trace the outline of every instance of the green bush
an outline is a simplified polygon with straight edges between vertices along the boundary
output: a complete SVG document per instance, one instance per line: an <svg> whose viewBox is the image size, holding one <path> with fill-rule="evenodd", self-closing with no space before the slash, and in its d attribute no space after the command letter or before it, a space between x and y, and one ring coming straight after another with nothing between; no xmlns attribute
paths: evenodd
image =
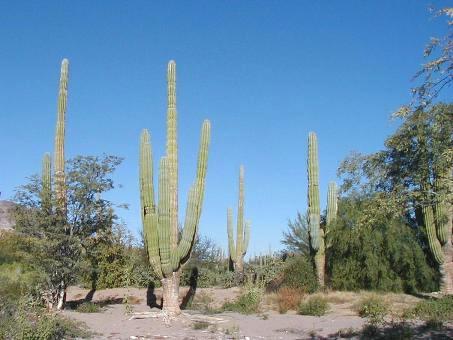
<svg viewBox="0 0 453 340"><path fill-rule="evenodd" d="M101 310L100 306L92 302L83 302L83 303L77 306L76 309L77 312L86 313L96 313L101 311Z"/></svg>
<svg viewBox="0 0 453 340"><path fill-rule="evenodd" d="M381 298L377 296L371 296L361 300L356 307L359 316L368 318L371 325L376 325L381 324L384 320L385 315L387 314L388 308L387 306Z"/></svg>
<svg viewBox="0 0 453 340"><path fill-rule="evenodd" d="M301 289L307 293L311 293L315 292L318 288L318 282L314 270L313 265L307 257L303 256L296 256L298 257L291 258L287 260L285 267L283 270L283 277L282 286Z"/></svg>
<svg viewBox="0 0 453 340"><path fill-rule="evenodd" d="M318 296L312 296L306 301L301 303L298 310L299 314L304 315L321 316L325 314L328 310L328 303L326 299L322 297Z"/></svg>
<svg viewBox="0 0 453 340"><path fill-rule="evenodd" d="M339 203L339 213L335 223L329 232L329 242L331 246L327 248L327 270L331 288L338 290L372 290L402 292L411 293L419 291L434 291L438 288L436 284L436 271L430 266L414 231L403 218L389 217L397 214L390 215L385 208L379 208L384 203L377 196L369 198L361 197L343 198Z"/></svg>
<svg viewBox="0 0 453 340"><path fill-rule="evenodd" d="M243 314L250 314L259 312L259 307L263 293L263 291L260 287L256 286L247 286L244 291L235 301L231 302L227 302L223 305L222 309L225 311L232 311L237 312Z"/></svg>
<svg viewBox="0 0 453 340"><path fill-rule="evenodd" d="M19 301L10 302L6 305L2 303L2 308L0 312L0 339L37 340L86 338L90 337L90 333L79 324L54 314L50 314L36 304L33 299L22 297Z"/></svg>
<svg viewBox="0 0 453 340"><path fill-rule="evenodd" d="M406 311L403 315L407 318L414 318L419 319L425 321L431 325L440 325L447 321L453 320L453 296L449 295L442 298L438 299L427 300L419 302L416 306Z"/></svg>

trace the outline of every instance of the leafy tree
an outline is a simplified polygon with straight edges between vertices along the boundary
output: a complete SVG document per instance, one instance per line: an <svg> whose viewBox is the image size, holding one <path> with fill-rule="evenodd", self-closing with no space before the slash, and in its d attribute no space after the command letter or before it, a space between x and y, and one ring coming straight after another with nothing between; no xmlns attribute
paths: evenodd
<svg viewBox="0 0 453 340"><path fill-rule="evenodd" d="M348 197L340 200L339 213L330 233L331 247L327 249L328 266L331 288L345 290L373 289L373 290L413 292L431 290L435 288L434 273L427 263L423 251L418 242L414 231L403 218L395 212L395 202L390 195L383 196L378 193L371 197Z"/></svg>
<svg viewBox="0 0 453 340"><path fill-rule="evenodd" d="M428 108L438 96L441 91L451 86L453 79L453 7L448 7L435 11L435 15L439 17L446 17L447 21L447 32L445 36L441 37L432 37L424 50L424 56L427 60L419 71L414 75L414 80L421 80L420 84L412 89L413 99L409 105L402 106L395 114L395 116L404 116L415 110Z"/></svg>
<svg viewBox="0 0 453 340"><path fill-rule="evenodd" d="M296 217L293 221L291 220L288 221L288 230L283 233L283 240L281 241L287 248L289 252L301 254L306 256L310 256L310 247L308 231L308 219L306 215L302 215L298 212Z"/></svg>
<svg viewBox="0 0 453 340"><path fill-rule="evenodd" d="M22 234L33 238L35 247L32 265L36 270L44 274L45 278L41 284L42 295L49 307L54 307L62 294L64 303L66 287L75 281L77 271L81 269L82 257L91 251L96 239L105 232L111 229L117 218L113 211L113 204L109 201L102 198L102 194L115 188L111 175L121 162L120 158L113 156L94 157L90 156L79 156L67 162L67 175L66 179L67 193L67 218L63 219L54 209L48 207L42 199L42 182L37 176L32 177L29 183L18 188L16 192L15 200L18 204L15 213L17 231Z"/></svg>

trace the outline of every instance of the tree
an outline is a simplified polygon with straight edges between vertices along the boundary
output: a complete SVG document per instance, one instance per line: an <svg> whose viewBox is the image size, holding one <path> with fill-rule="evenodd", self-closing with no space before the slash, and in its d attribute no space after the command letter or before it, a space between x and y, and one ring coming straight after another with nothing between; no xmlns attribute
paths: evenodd
<svg viewBox="0 0 453 340"><path fill-rule="evenodd" d="M361 155L354 155L343 162L339 171L341 176L345 178L342 188L344 192L348 192L352 195L357 195L361 193L370 197L377 194L383 200L390 198L396 215L404 217L412 227L419 230L419 235L423 246L430 251L432 261L438 266L441 274L441 290L445 293L451 294L453 290L452 209L453 192L452 188L453 154L453 104L438 104L427 110L419 109L404 116L402 124L396 132L385 141L385 150L367 156Z"/></svg>
<svg viewBox="0 0 453 340"><path fill-rule="evenodd" d="M448 26L446 35L443 37L433 37L424 49L424 56L427 60L419 71L414 75L414 80L421 80L420 84L412 89L413 99L409 105L402 106L395 114L397 116L404 116L413 111L419 109L425 109L430 106L440 93L443 90L451 86L453 79L453 7L448 7L435 11L435 16L446 17Z"/></svg>
<svg viewBox="0 0 453 340"><path fill-rule="evenodd" d="M68 285L74 282L78 270L82 262L82 256L90 253L94 241L104 233L111 229L117 218L113 210L113 203L102 198L102 194L113 189L114 185L111 175L121 162L121 158L110 156L97 157L89 156L79 156L67 162L66 190L67 194L67 217L62 218L55 205L47 206L43 193L44 182L36 176L32 176L29 183L18 188L16 192L15 200L18 204L15 211L16 223L16 230L20 233L32 237L36 242L36 255L33 262L33 266L45 274L45 280L42 284L43 297L49 308L64 306L66 289ZM54 192L51 192L51 199L54 203L56 199Z"/></svg>
<svg viewBox="0 0 453 340"><path fill-rule="evenodd" d="M310 248L308 230L308 219L306 215L301 215L298 211L296 218L288 221L288 230L283 232L283 240L280 242L287 247L288 251L292 253L299 253L305 256L310 256Z"/></svg>

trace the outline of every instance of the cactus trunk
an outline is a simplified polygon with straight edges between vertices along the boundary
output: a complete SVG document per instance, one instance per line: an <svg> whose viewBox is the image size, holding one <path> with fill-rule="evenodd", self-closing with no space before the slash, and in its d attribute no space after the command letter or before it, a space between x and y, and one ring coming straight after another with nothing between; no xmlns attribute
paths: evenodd
<svg viewBox="0 0 453 340"><path fill-rule="evenodd" d="M65 119L67 104L68 73L69 63L67 59L63 59L61 66L61 73L60 77L58 101L57 114L57 123L56 128L54 157L55 187L57 211L63 218L66 214L66 196L65 173L65 157L64 153L65 145Z"/></svg>
<svg viewBox="0 0 453 340"><path fill-rule="evenodd" d="M51 214L52 203L51 180L51 159L50 154L46 153L43 158L42 165L42 180L41 201L41 205L44 211Z"/></svg>
<svg viewBox="0 0 453 340"><path fill-rule="evenodd" d="M170 60L167 71L168 100L167 117L167 132L166 155L161 158L159 167L158 204L154 204L153 167L150 137L147 129L142 132L140 143L140 191L143 229L149 262L157 276L161 279L163 290L163 310L171 314L180 314L179 297L179 279L181 266L189 259L196 235L203 201L209 144L210 140L210 121L204 120L202 127L200 147L198 156L196 178L189 191L185 220L181 238L178 244L178 162L177 129L176 98L176 64Z"/></svg>
<svg viewBox="0 0 453 340"><path fill-rule="evenodd" d="M238 215L237 219L236 240L236 244L234 243L233 222L233 213L231 208L228 208L227 213L227 227L229 251L230 258L234 265L234 270L237 275L237 280L239 283L243 281L244 263L244 257L246 253L250 236L250 222L248 221L244 222L244 168L241 164L240 168L239 179Z"/></svg>

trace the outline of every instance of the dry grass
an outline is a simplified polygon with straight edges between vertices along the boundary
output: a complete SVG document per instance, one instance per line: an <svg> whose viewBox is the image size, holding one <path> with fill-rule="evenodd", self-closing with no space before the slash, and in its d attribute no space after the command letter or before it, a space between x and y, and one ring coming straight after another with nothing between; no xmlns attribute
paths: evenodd
<svg viewBox="0 0 453 340"><path fill-rule="evenodd" d="M303 290L295 288L284 287L279 289L276 295L277 300L278 310L281 313L285 313L289 310L297 310L298 307L303 298L304 294Z"/></svg>

